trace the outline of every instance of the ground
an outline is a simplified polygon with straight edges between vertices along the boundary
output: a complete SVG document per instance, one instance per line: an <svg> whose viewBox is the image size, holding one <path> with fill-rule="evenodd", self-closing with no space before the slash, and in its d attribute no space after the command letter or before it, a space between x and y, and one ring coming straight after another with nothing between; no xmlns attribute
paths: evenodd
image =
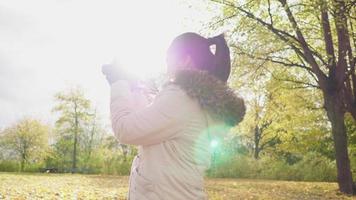
<svg viewBox="0 0 356 200"><path fill-rule="evenodd" d="M0 199L12 199L16 200L25 199L115 199L124 199L128 190L128 177L96 175L82 175L60 174L27 174L5 173L0 173ZM305 182L277 181L265 180L230 179L206 179L206 187L210 200L215 200L226 199L230 200L247 199L264 199L279 200L286 199L290 200L294 199L298 200L307 199L317 200L334 199L356 199L356 197L348 197L343 195L338 192L336 183Z"/></svg>

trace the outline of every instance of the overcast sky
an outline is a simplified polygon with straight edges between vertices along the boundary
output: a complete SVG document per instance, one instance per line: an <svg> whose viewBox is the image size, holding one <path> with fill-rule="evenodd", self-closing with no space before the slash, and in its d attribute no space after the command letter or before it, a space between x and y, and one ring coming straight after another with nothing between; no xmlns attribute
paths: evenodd
<svg viewBox="0 0 356 200"><path fill-rule="evenodd" d="M177 35L186 31L198 31L202 29L202 24L209 22L210 17L209 12L202 9L197 11L198 4L192 7L179 0L155 0L149 1L109 0L0 0L0 128L4 128L19 119L25 117L35 117L46 123L53 123L55 119L50 112L54 104L53 95L58 92L73 86L78 85L83 88L87 96L98 109L104 119L108 119L109 107L109 88L101 72L101 65L110 61L114 56L122 63L129 68L140 67L152 67L154 72L162 71L165 66L164 60L165 52L171 40Z"/></svg>

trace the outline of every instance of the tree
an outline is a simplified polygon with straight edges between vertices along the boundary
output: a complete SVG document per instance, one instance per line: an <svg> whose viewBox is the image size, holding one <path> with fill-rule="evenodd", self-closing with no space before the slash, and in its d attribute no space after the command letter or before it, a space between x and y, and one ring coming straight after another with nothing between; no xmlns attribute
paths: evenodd
<svg viewBox="0 0 356 200"><path fill-rule="evenodd" d="M261 152L262 151L266 148L276 146L274 145L278 143L279 138L277 134L275 134L271 137L266 137L268 134L267 128L271 125L272 121L273 120L269 120L263 119L260 115L260 110L264 107L259 107L259 105L254 102L254 107L252 108L254 112L254 119L255 123L252 128L253 135L253 139L254 147L253 146L254 152L254 158L259 160L259 156Z"/></svg>
<svg viewBox="0 0 356 200"><path fill-rule="evenodd" d="M292 82L283 82L273 78L266 86L268 91L273 91L269 96L266 107L266 112L275 114L274 122L268 129L268 131L275 132L279 132L281 142L278 146L276 153L283 155L288 155L286 157L288 163L293 163L288 156L289 155L300 157L302 157L309 152L315 152L326 157L331 160L335 160L334 151L332 147L332 138L330 134L330 127L325 111L322 106L321 91L314 88L300 88L300 85ZM294 73L290 73L290 71L285 71L283 72L275 70L272 77L278 77L284 79L294 79Z"/></svg>
<svg viewBox="0 0 356 200"><path fill-rule="evenodd" d="M261 152L269 148L274 147L278 143L279 139L279 135L272 131L268 129L272 123L276 114L276 113L266 111L268 100L268 91L265 90L264 85L267 81L260 81L260 83L251 85L250 83L244 87L249 87L249 94L252 98L246 101L248 107L248 111L243 121L240 125L240 132L243 133L243 137L246 141L247 146L253 151L253 156L255 159L259 159Z"/></svg>
<svg viewBox="0 0 356 200"><path fill-rule="evenodd" d="M48 148L48 138L49 128L47 125L43 125L40 121L32 119L23 119L16 124L4 130L3 135L3 139L5 146L8 150L13 152L20 164L20 171L24 171L26 164L32 161L38 161L44 158L44 156Z"/></svg>
<svg viewBox="0 0 356 200"><path fill-rule="evenodd" d="M83 151L83 157L84 165L87 170L89 169L89 163L92 157L93 152L98 149L103 139L105 132L102 127L96 109L95 109L92 115L90 120L86 125L84 129L84 131L80 138L81 138L82 142L80 143L82 147Z"/></svg>
<svg viewBox="0 0 356 200"><path fill-rule="evenodd" d="M356 35L354 29L356 21L355 15L356 11L355 1L349 0L302 0L287 2L287 0L268 0L264 1L256 0L244 2L212 0L224 7L225 14L224 18L218 21L223 22L228 19L238 19L238 24L231 38L239 38L234 41L237 52L256 60L260 60L277 65L286 69L293 69L298 68L304 74L308 74L309 78L302 80L296 79L287 81L292 81L299 84L303 87L314 87L321 90L324 102L324 108L331 125L338 175L338 182L340 191L349 194L353 194L353 185L348 154L347 136L345 124L345 114L349 112L356 121L356 75L355 68L356 58L355 54L356 46ZM264 47L270 47L268 51L263 52Z"/></svg>
<svg viewBox="0 0 356 200"><path fill-rule="evenodd" d="M57 105L54 107L53 111L61 114L56 122L56 128L60 136L60 143L65 145L60 145L66 149L67 149L68 145L72 145L72 163L71 170L74 174L77 170L78 139L79 135L83 133L86 125L91 119L93 115L90 104L90 100L85 97L83 91L78 88L73 88L67 91L61 92L55 95L55 100L57 101Z"/></svg>
<svg viewBox="0 0 356 200"><path fill-rule="evenodd" d="M107 135L104 139L100 149L100 153L102 161L103 166L102 167L102 172L111 174L128 175L130 171L130 167L133 159L136 154L137 156L137 149L135 146L129 145L120 144L117 140L113 135Z"/></svg>

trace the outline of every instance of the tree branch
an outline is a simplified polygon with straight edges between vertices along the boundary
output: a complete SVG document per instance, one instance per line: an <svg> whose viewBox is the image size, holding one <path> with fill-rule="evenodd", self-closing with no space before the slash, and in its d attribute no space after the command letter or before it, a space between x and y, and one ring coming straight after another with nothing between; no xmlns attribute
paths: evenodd
<svg viewBox="0 0 356 200"><path fill-rule="evenodd" d="M234 17L236 17L236 14L233 14L229 16L222 19L217 20L217 21L212 23L212 24L209 25L209 28L211 28L217 24L221 23L225 21Z"/></svg>
<svg viewBox="0 0 356 200"><path fill-rule="evenodd" d="M300 43L302 47L306 61L310 64L312 68L314 73L317 75L319 84L320 86L321 87L326 89L326 83L327 79L326 75L322 72L314 57L312 52L307 43L299 27L286 1L287 0L278 0L284 8L284 9L293 28L296 33L298 40Z"/></svg>
<svg viewBox="0 0 356 200"><path fill-rule="evenodd" d="M327 3L325 0L321 0L321 20L323 31L324 38L325 44L325 48L328 59L328 65L327 65L330 70L329 72L331 72L334 70L335 70L336 65L335 54L333 44L332 35L330 26L328 13L327 8Z"/></svg>
<svg viewBox="0 0 356 200"><path fill-rule="evenodd" d="M268 4L268 12L270 19L270 23L273 27L273 18L271 12L271 5L270 0L267 0Z"/></svg>
<svg viewBox="0 0 356 200"><path fill-rule="evenodd" d="M285 82L289 82L297 84L300 84L308 87L302 87L305 88L311 88L309 87L320 89L320 86L305 82L291 79L283 79L276 77L272 72L272 77L276 80Z"/></svg>
<svg viewBox="0 0 356 200"><path fill-rule="evenodd" d="M335 10L335 22L338 44L338 61L336 65L335 77L336 85L337 89L344 87L344 82L347 77L347 55L350 59L350 55L352 58L352 54L349 47L350 46L349 39L348 41L349 37L347 26L347 22L345 13L346 11L346 6L344 1L340 0L334 0L333 3ZM353 59L351 58L350 62L352 62Z"/></svg>
<svg viewBox="0 0 356 200"><path fill-rule="evenodd" d="M271 24L264 21L260 18L259 18L250 12L240 7L234 5L225 1L214 0L210 0L216 3L220 4L234 8L243 13L249 18L254 20L271 31L281 39L288 44L293 46L295 47L291 47L296 50L300 53L302 52L296 47L296 46L291 43L291 40L296 42L299 43L298 39L294 36L282 30L276 28Z"/></svg>
<svg viewBox="0 0 356 200"><path fill-rule="evenodd" d="M276 135L275 136L261 145L260 144L260 149L261 151L266 148L267 145L271 146L276 143L274 143L279 137L280 136Z"/></svg>
<svg viewBox="0 0 356 200"><path fill-rule="evenodd" d="M298 63L294 63L288 59L275 56L258 57L248 53L241 51L243 50L236 46L232 46L239 50L241 54L246 55L251 58L254 59L268 61L278 64L280 64L289 67L298 67L306 70L312 72L312 69L304 65ZM285 59L287 62L282 61L273 59L274 58L281 59Z"/></svg>

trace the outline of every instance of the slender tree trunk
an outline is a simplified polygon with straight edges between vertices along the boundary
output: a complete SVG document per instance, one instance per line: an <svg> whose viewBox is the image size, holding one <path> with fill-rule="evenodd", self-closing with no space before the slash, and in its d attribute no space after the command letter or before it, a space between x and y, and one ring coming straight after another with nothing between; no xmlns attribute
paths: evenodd
<svg viewBox="0 0 356 200"><path fill-rule="evenodd" d="M254 135L255 141L254 139L255 144L253 145L255 145L254 152L254 157L255 159L259 159L260 147L259 145L260 141L260 133L259 128L260 127L256 126L254 131Z"/></svg>
<svg viewBox="0 0 356 200"><path fill-rule="evenodd" d="M20 167L20 171L22 172L24 171L27 158L27 144L28 143L24 142L23 149L21 153L21 158Z"/></svg>
<svg viewBox="0 0 356 200"><path fill-rule="evenodd" d="M72 173L75 173L76 171L76 163L77 147L77 131L75 131L74 135L74 139L73 154L72 169Z"/></svg>
<svg viewBox="0 0 356 200"><path fill-rule="evenodd" d="M77 105L75 103L75 125L74 129L75 127L74 134L73 154L72 169L72 173L76 173L76 163L77 159L76 161L77 149L77 144L78 128L79 124L78 119L77 109Z"/></svg>
<svg viewBox="0 0 356 200"><path fill-rule="evenodd" d="M24 154L21 156L20 168L20 172L23 172L25 167L25 163L26 157Z"/></svg>
<svg viewBox="0 0 356 200"><path fill-rule="evenodd" d="M91 156L94 137L96 125L95 121L96 122L95 116L94 119L91 132L90 137L88 148L88 154L86 159L86 163L85 164L86 168L88 168L88 164L90 160ZM95 110L95 114L96 116L96 112Z"/></svg>
<svg viewBox="0 0 356 200"><path fill-rule="evenodd" d="M328 117L331 123L332 129L333 140L334 142L335 154L337 170L337 179L340 191L347 194L353 194L353 183L352 174L350 166L350 162L348 154L348 147L346 127L345 128L344 117L345 112L343 109L343 104L339 98L341 94L334 92L334 94L325 94L325 104Z"/></svg>
<svg viewBox="0 0 356 200"><path fill-rule="evenodd" d="M127 145L123 144L120 145L120 146L122 150L123 154L123 155L124 160L122 161L126 162L127 160L128 149Z"/></svg>

